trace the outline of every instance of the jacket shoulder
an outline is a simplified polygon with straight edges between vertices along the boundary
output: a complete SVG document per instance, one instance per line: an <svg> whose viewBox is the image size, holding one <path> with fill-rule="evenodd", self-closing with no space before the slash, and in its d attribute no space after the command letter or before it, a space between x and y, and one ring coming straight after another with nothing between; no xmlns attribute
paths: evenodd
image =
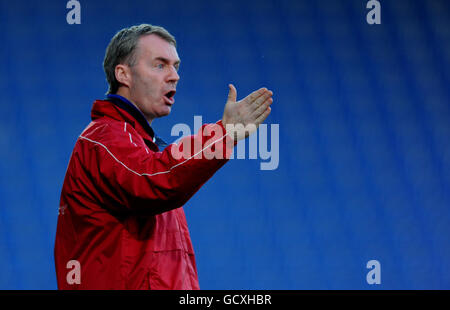
<svg viewBox="0 0 450 310"><path fill-rule="evenodd" d="M142 137L130 124L125 121L122 121L110 119L98 119L100 120L95 120L90 123L79 137L82 140L86 140L104 147L118 148L122 149L124 147L133 149L137 147L146 146Z"/></svg>
<svg viewBox="0 0 450 310"><path fill-rule="evenodd" d="M98 119L93 121L85 128L81 134L81 136L88 137L98 136L101 135L109 134L122 130L122 132L124 127L125 121L110 120L102 118L103 119Z"/></svg>

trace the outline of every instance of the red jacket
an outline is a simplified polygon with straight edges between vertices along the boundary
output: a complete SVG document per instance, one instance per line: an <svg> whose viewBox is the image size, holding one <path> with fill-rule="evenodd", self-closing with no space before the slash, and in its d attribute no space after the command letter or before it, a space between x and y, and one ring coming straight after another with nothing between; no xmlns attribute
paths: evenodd
<svg viewBox="0 0 450 310"><path fill-rule="evenodd" d="M234 145L221 123L203 125L200 133L183 139L184 143L172 144L160 151L154 141L154 132L137 109L129 106L129 102L112 98L95 101L92 110L92 121L78 138L69 162L62 190L54 252L58 289L199 289L198 279L193 249L184 212L182 207L217 170L227 161ZM186 142L191 143L193 156L175 156L174 147L181 151ZM218 152L223 152L223 159L205 157ZM194 143L201 145L200 152L194 153ZM74 260L80 264L77 271L70 262ZM74 272L78 272L79 280L74 282Z"/></svg>

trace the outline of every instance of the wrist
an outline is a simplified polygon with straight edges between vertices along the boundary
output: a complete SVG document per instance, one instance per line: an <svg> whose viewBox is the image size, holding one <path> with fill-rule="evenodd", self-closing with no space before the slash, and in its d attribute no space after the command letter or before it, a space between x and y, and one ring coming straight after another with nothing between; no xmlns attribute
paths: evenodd
<svg viewBox="0 0 450 310"><path fill-rule="evenodd" d="M226 136L226 140L233 143L233 146L236 146L238 141L237 137L235 137L235 131L231 128L234 126L227 126L223 119L218 121L217 120L216 124L220 125L224 133L224 136Z"/></svg>

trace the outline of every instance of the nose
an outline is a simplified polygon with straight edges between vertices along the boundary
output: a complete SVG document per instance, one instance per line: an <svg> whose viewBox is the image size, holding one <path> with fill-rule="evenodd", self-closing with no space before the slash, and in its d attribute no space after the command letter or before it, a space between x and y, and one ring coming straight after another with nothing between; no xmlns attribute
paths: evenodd
<svg viewBox="0 0 450 310"><path fill-rule="evenodd" d="M180 78L180 77L175 67L171 66L170 72L167 78L167 81L170 83L176 83Z"/></svg>

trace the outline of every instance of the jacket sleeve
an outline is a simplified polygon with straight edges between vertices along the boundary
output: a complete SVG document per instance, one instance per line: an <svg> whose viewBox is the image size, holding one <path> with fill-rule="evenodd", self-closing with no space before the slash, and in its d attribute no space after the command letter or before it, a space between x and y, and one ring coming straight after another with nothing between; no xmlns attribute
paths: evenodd
<svg viewBox="0 0 450 310"><path fill-rule="evenodd" d="M162 151L158 152L152 151L145 143L141 136L130 126L127 130L122 129L123 124L105 124L81 135L79 139L85 168L89 173L102 204L118 211L125 208L134 213L153 215L183 206L215 172L227 162L236 143L227 135L223 125L220 121L214 124L204 124L197 134L183 138L177 143L171 144Z"/></svg>

